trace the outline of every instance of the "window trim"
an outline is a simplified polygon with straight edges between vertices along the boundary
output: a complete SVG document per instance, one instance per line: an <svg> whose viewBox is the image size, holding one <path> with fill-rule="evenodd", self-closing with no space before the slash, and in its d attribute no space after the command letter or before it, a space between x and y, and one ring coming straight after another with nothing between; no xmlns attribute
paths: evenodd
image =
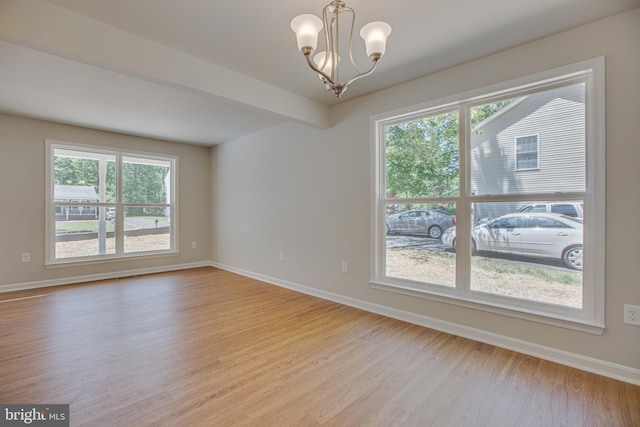
<svg viewBox="0 0 640 427"><path fill-rule="evenodd" d="M179 215L178 210L178 195L176 191L178 187L179 165L179 156L116 148L99 146L45 138L45 268L52 268L85 265L108 262L115 262L124 260L179 255L178 234ZM170 192L171 202L167 204L153 204L153 206L167 206L171 212L170 248L165 250L156 250L140 252L124 252L124 247L120 253L90 256L58 259L55 258L55 206L60 205L74 205L74 202L64 203L57 203L54 199L54 173L53 162L55 149L65 149L92 152L98 154L114 155L121 171L122 157L140 157L171 162L171 173ZM124 203L121 199L122 181L116 177L116 184L118 197L117 201L91 203L90 205L100 207L123 207L137 205L133 203ZM116 239L124 237L124 228L121 224L116 230ZM142 204L146 207L151 204Z"/></svg>
<svg viewBox="0 0 640 427"><path fill-rule="evenodd" d="M526 135L516 136L514 139L514 163L515 171L518 172L535 171L540 170L540 138L539 134L532 134L530 135ZM518 139L529 138L531 137L535 137L536 147L536 166L529 168L518 168Z"/></svg>
<svg viewBox="0 0 640 427"><path fill-rule="evenodd" d="M591 59L416 105L370 117L371 141L371 249L370 284L372 288L479 310L598 335L602 334L605 328L605 246L594 242L605 242L605 148L605 57ZM384 275L385 237L384 229L385 203L384 143L381 143L385 126L457 108L460 112L460 140L466 145L460 151L460 181L465 193L450 199L457 204L458 212L464 212L464 217L458 215L457 225L461 234L469 234L469 205L473 202L500 200L500 196L475 196L470 193L470 151L469 124L466 119L470 108L506 96L517 96L566 85L573 81L585 81L586 126L585 131L587 153L585 164L587 179L585 191L577 194L568 193L558 196L551 194L523 194L521 200L536 200L537 195L549 200L584 199L585 234L584 239L584 277L582 310L486 294L479 298L470 291L467 265L470 260L470 245L462 239L457 250L469 254L457 257L457 285L455 289L422 285L407 280L394 279L392 284Z"/></svg>

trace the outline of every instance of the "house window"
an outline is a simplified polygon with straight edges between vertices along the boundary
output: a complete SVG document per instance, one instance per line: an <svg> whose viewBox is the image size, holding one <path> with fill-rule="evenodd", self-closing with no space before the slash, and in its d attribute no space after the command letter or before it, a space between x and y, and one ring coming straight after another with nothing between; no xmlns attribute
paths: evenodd
<svg viewBox="0 0 640 427"><path fill-rule="evenodd" d="M176 158L106 149L48 140L47 144L47 220L46 224L47 264L67 263L176 252L175 195Z"/></svg>
<svg viewBox="0 0 640 427"><path fill-rule="evenodd" d="M375 238L373 257L372 286L376 289L401 293L598 334L604 329L604 165L603 59L598 59L430 103L410 112L404 111L378 117L373 121L376 147L373 231ZM535 175L517 173L526 169L538 169ZM539 161L544 162L545 168L539 170Z"/></svg>
<svg viewBox="0 0 640 427"><path fill-rule="evenodd" d="M516 140L516 170L520 171L523 170L534 170L539 168L539 150L538 135L531 135L533 136L517 137Z"/></svg>

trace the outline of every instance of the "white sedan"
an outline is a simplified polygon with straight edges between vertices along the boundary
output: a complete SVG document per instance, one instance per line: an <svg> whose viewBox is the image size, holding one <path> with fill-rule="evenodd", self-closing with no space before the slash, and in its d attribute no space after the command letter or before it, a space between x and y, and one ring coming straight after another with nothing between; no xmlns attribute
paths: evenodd
<svg viewBox="0 0 640 427"><path fill-rule="evenodd" d="M472 232L472 255L477 251L490 251L513 254L558 259L562 260L567 267L578 270L582 270L583 264L583 228L582 219L570 217L561 214L545 213L512 213L490 220L485 223L474 226ZM442 238L443 244L452 247L456 247L456 234L455 227L451 227L444 232Z"/></svg>

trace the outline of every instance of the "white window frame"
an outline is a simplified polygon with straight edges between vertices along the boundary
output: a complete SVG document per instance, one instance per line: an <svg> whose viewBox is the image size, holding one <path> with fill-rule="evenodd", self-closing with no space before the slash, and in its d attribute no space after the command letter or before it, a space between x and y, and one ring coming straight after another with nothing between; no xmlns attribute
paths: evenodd
<svg viewBox="0 0 640 427"><path fill-rule="evenodd" d="M371 161L372 187L371 224L371 260L370 284L373 289L427 299L598 335L604 332L605 260L604 244L605 238L605 69L604 56L532 75L371 117L372 156ZM466 118L471 107L506 97L522 95L566 85L572 82L585 82L586 135L586 163L587 179L585 192L575 193L575 199L584 199L584 259L582 308L578 309L476 292L470 289L470 273L471 253L469 239L457 239L456 266L456 288L451 288L385 276L386 243L385 234L385 206L390 200L386 199L384 128L389 125L455 108L459 110L461 148L460 153L460 195L451 199L457 206L457 236L469 236L471 220L470 205L475 202L500 201L500 196L474 195L471 191L470 131ZM520 197L523 201L544 199L553 200L566 197L566 193L557 197L552 193L539 194L525 194ZM415 203L426 201L415 199Z"/></svg>
<svg viewBox="0 0 640 427"><path fill-rule="evenodd" d="M45 262L45 267L73 266L101 262L115 261L125 259L172 255L177 255L179 251L178 244L178 196L176 192L178 185L178 157L169 155L96 146L65 141L46 139L45 192L46 215L45 224L45 245L46 249ZM80 203L76 205L100 207L116 207L116 212L121 212L116 218L116 250L114 254L109 254L81 257L55 259L56 206L61 204L54 201L54 175L55 171L53 166L55 149L62 149L115 156L117 165L116 179L117 197L114 202ZM123 203L122 198L122 160L126 157L138 157L170 162L171 166L171 173L169 187L170 199L169 203L159 203L152 206L160 206L169 208L171 213L170 244L169 249L134 252L124 252L124 208L137 205L133 203ZM63 205L75 205L70 202Z"/></svg>
<svg viewBox="0 0 640 427"><path fill-rule="evenodd" d="M515 165L515 171L519 172L522 171L534 171L540 169L540 139L538 134L534 134L532 135L527 135L519 136L515 137L514 143ZM536 148L536 166L534 167L526 168L522 167L518 167L518 144L519 140L526 138L530 138L535 136Z"/></svg>

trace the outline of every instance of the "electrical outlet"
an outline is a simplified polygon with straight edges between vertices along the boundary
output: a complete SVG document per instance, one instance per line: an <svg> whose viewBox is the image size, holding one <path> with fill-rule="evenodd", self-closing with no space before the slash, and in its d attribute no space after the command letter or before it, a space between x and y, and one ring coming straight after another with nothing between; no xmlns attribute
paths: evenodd
<svg viewBox="0 0 640 427"><path fill-rule="evenodd" d="M342 261L341 264L341 269L342 273L347 273L348 271L348 262L346 261Z"/></svg>
<svg viewBox="0 0 640 427"><path fill-rule="evenodd" d="M191 243L191 247L192 249L196 249L197 247L197 243L196 241L192 241Z"/></svg>
<svg viewBox="0 0 640 427"><path fill-rule="evenodd" d="M29 253L22 253L21 258L21 259L23 263L27 263L31 262L31 254Z"/></svg>
<svg viewBox="0 0 640 427"><path fill-rule="evenodd" d="M285 260L285 254L282 250L279 254L279 260L282 262L286 261Z"/></svg>
<svg viewBox="0 0 640 427"><path fill-rule="evenodd" d="M640 326L640 306L629 305L625 304L624 307L624 323L633 325Z"/></svg>

